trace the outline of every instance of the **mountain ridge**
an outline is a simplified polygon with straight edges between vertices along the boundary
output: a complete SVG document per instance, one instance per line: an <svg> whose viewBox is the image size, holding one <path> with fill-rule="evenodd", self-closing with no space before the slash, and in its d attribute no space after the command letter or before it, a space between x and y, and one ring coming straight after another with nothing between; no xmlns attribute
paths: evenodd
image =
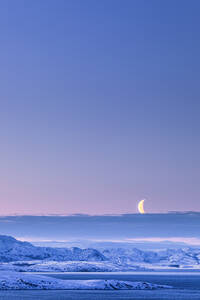
<svg viewBox="0 0 200 300"><path fill-rule="evenodd" d="M5 263L21 261L37 261L74 262L100 262L111 263L115 266L123 266L123 269L127 267L127 269L134 266L142 266L145 264L150 266L154 266L158 265L163 266L174 266L178 267L185 266L200 266L200 249L196 248L186 248L170 249L155 251L141 250L135 247L126 249L126 248L97 249L91 248L82 249L77 247L67 248L59 248L35 246L28 242L22 242L10 236L0 235L0 262Z"/></svg>

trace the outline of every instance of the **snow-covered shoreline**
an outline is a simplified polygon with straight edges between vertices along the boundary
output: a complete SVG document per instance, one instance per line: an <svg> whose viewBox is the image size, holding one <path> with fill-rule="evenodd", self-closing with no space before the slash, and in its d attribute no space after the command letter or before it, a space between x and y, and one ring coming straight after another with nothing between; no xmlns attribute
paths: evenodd
<svg viewBox="0 0 200 300"><path fill-rule="evenodd" d="M70 290L128 290L144 290L163 289L167 289L172 288L171 286L154 284L147 282L134 282L130 281L110 280L65 280L53 278L46 276L16 272L0 271L0 290L27 290L25 289L32 290L34 289L39 290L48 290L46 289L53 290L57 289Z"/></svg>

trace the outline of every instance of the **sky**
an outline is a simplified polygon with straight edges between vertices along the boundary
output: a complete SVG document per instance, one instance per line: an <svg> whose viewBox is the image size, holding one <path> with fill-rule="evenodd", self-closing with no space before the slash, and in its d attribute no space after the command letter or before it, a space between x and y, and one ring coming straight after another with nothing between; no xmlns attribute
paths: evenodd
<svg viewBox="0 0 200 300"><path fill-rule="evenodd" d="M0 142L0 215L23 214L90 214L95 215L137 213L137 202L145 197L145 210L149 213L162 213L168 211L200 211L200 191L199 187L200 169L200 141L199 137L200 121L199 80L200 58L200 21L199 16L200 2L196 0L191 1L127 0L103 0L99 1L87 0L37 0L33 1L19 0L1 0L0 5Z"/></svg>

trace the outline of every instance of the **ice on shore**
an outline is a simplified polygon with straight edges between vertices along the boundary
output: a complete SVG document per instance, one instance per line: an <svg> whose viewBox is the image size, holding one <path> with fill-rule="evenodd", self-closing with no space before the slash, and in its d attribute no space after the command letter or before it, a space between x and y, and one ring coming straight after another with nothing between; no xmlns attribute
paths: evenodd
<svg viewBox="0 0 200 300"><path fill-rule="evenodd" d="M45 290L49 289L51 290L55 289L78 290L118 290L122 289L122 290L126 289L137 290L146 290L172 288L171 286L163 285L159 285L146 282L137 282L114 280L66 280L58 279L46 276L36 275L38 274L32 274L12 272L0 271L0 290L30 290L34 289L41 290Z"/></svg>

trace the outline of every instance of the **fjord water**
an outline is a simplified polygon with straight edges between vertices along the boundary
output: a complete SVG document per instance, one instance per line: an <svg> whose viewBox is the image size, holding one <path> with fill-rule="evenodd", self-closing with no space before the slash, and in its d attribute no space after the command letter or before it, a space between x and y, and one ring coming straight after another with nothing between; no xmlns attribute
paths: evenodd
<svg viewBox="0 0 200 300"><path fill-rule="evenodd" d="M52 291L39 291L35 290L23 291L0 291L0 299L10 300L15 299L23 300L26 299L34 300L32 299L67 300L101 300L99 299L108 300L113 299L124 300L122 299L131 300L144 299L161 300L163 299L168 300L181 300L200 299L200 272L191 271L189 272L180 272L133 272L121 273L123 272L115 273L48 273L42 274L44 275L66 280L73 279L113 279L133 281L146 281L159 284L173 285L174 289L152 290L139 290L97 291L89 291L85 290L79 291L62 290ZM38 273L34 273L36 277Z"/></svg>

